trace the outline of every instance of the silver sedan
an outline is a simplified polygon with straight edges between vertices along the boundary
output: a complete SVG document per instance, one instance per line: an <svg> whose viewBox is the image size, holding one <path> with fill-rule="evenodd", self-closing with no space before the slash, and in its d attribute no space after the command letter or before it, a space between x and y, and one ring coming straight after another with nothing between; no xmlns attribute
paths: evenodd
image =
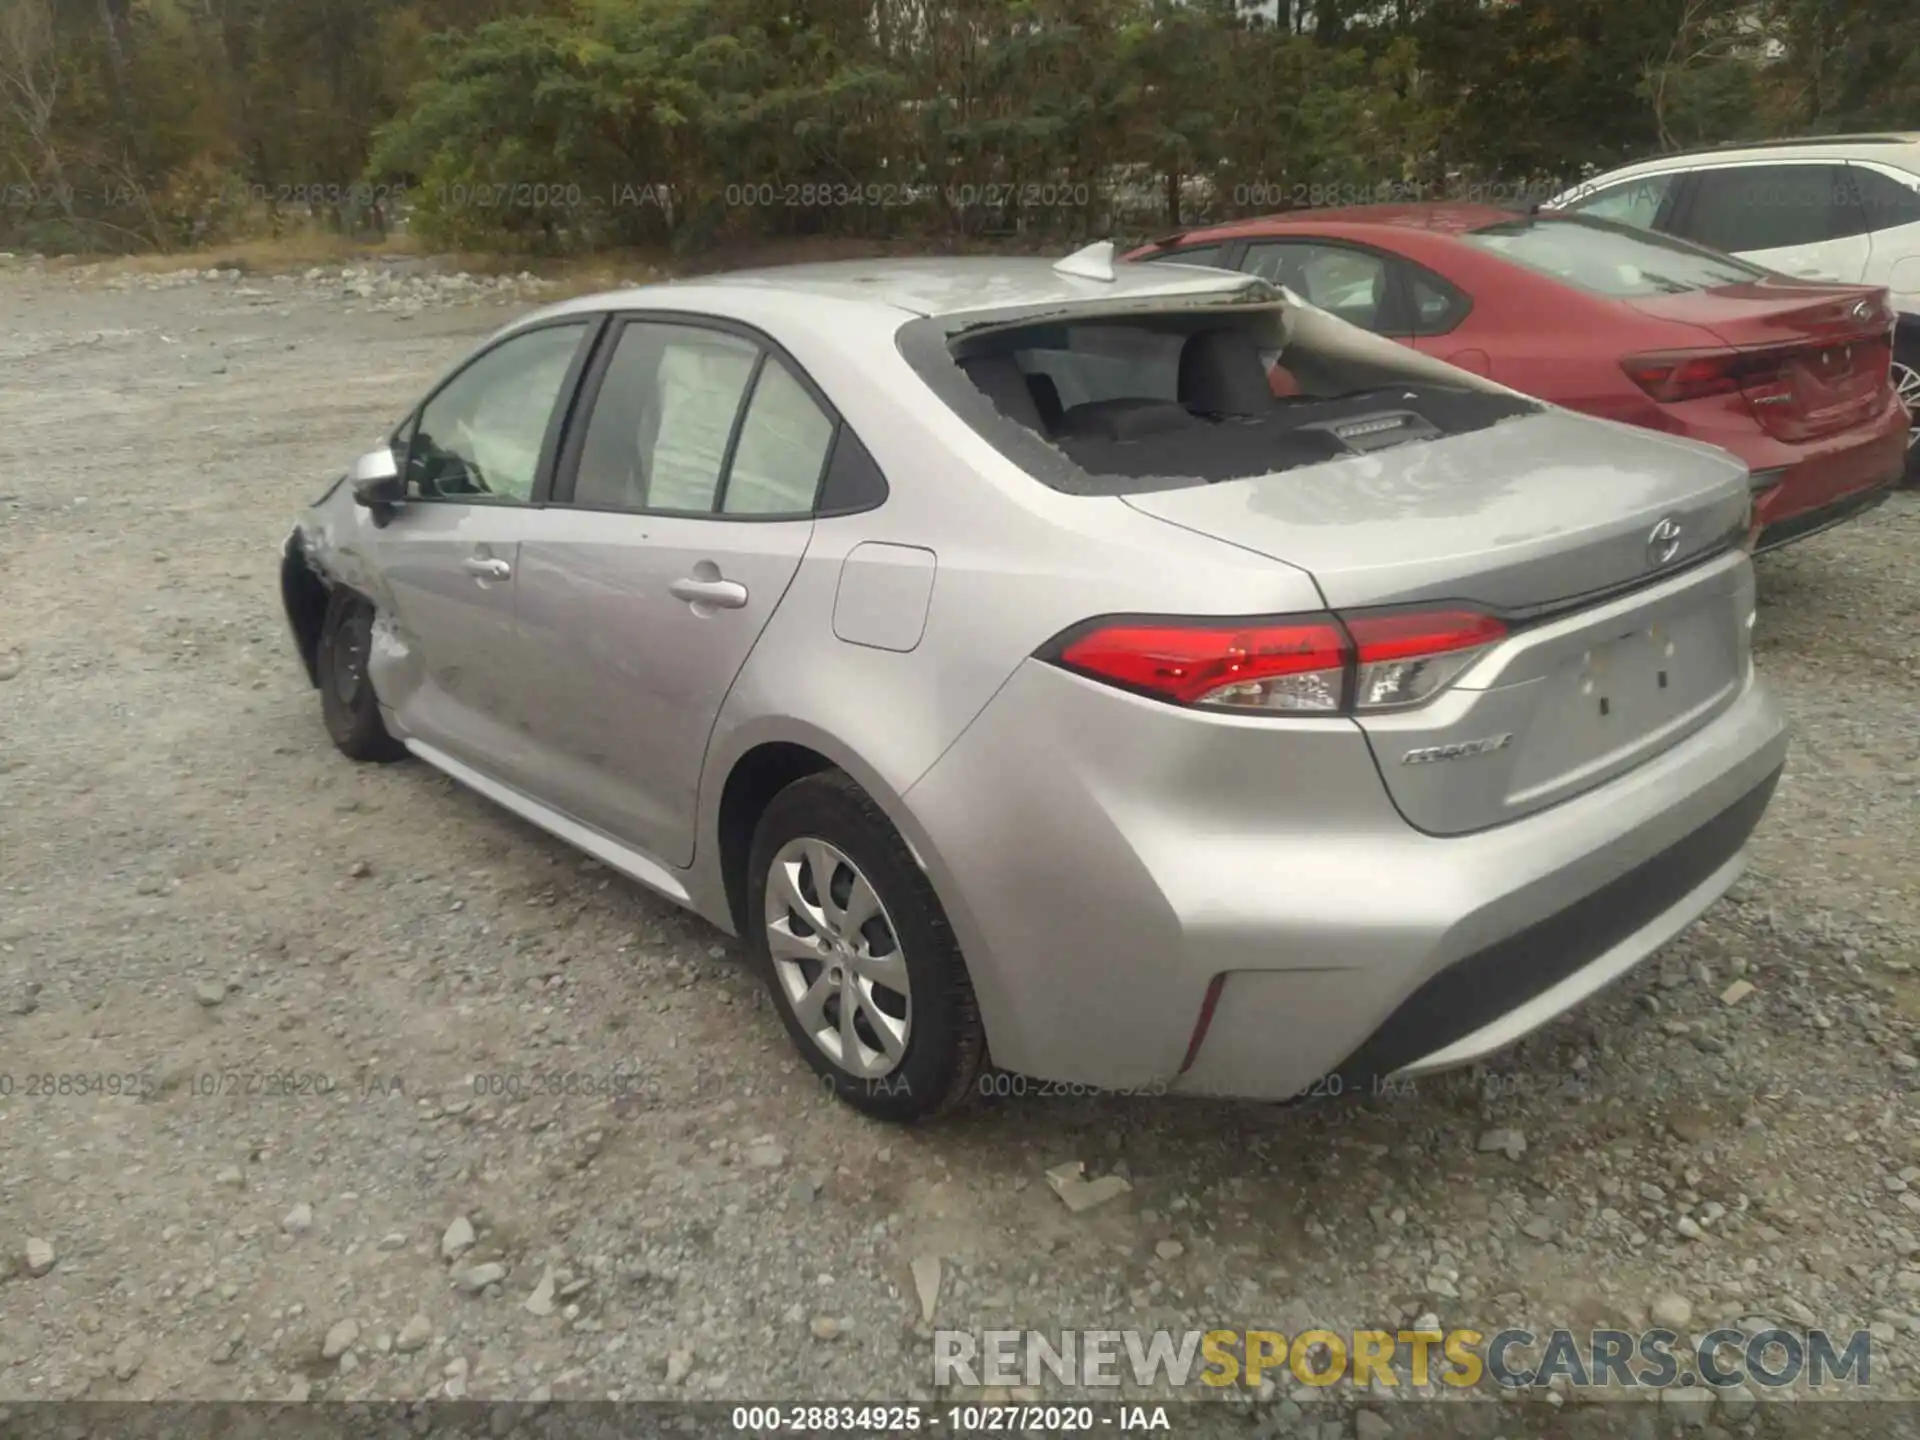
<svg viewBox="0 0 1920 1440"><path fill-rule="evenodd" d="M742 939L802 1055L846 1100L883 1119L920 1120L988 1087L986 1066L1085 1087L1278 1099L1350 1090L1477 1060L1573 1005L1679 933L1733 883L1787 751L1782 722L1752 673L1747 475L1723 451L1561 412L1354 328L1253 277L1205 268L1119 265L1102 245L1059 261L962 259L793 267L586 296L517 320L466 359L300 518L283 551L283 602L334 744L364 762L415 756Z"/></svg>

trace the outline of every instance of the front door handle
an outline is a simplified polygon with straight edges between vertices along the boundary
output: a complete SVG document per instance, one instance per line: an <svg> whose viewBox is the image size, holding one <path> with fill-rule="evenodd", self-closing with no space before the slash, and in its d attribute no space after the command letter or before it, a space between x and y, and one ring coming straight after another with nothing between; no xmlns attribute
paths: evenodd
<svg viewBox="0 0 1920 1440"><path fill-rule="evenodd" d="M512 576L512 567L507 561L496 558L474 556L466 558L462 561L462 566L468 573L481 578L499 580L506 580Z"/></svg>
<svg viewBox="0 0 1920 1440"><path fill-rule="evenodd" d="M674 597L692 603L732 609L744 607L748 601L748 590L743 584L723 579L709 579L686 577L672 582L668 588Z"/></svg>

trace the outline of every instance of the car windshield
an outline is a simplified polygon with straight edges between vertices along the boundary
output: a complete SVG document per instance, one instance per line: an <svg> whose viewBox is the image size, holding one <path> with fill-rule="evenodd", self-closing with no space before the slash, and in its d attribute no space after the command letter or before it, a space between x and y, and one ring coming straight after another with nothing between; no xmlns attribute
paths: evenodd
<svg viewBox="0 0 1920 1440"><path fill-rule="evenodd" d="M1497 223L1463 234L1464 241L1579 289L1613 298L1635 298L1684 293L1743 283L1765 277L1766 271L1739 260L1650 232L1584 216L1536 216Z"/></svg>

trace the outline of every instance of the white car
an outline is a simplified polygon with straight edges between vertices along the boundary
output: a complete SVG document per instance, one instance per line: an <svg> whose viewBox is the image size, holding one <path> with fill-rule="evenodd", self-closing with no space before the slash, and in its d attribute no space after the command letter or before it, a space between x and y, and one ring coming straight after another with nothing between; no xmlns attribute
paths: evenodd
<svg viewBox="0 0 1920 1440"><path fill-rule="evenodd" d="M1916 421L1909 447L1909 474L1920 472L1920 131L1794 139L1670 155L1605 172L1553 198L1547 208L1565 209L1669 233L1795 277L1885 286L1899 315L1894 358L1894 384Z"/></svg>

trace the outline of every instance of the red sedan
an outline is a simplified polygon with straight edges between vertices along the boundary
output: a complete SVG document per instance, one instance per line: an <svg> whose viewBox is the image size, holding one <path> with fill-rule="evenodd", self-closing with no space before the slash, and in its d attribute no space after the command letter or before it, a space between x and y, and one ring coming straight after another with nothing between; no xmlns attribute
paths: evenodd
<svg viewBox="0 0 1920 1440"><path fill-rule="evenodd" d="M1363 206L1269 217L1170 235L1128 255L1129 259L1212 265L1259 274L1341 318L1526 393L1577 411L1682 435L1721 446L1749 464L1754 479L1760 550L1825 529L1882 499L1903 474L1909 421L1890 380L1893 314L1883 288L1795 280L1670 237L1578 215L1522 214L1477 204ZM1289 379L1276 369L1274 388L1284 394Z"/></svg>

